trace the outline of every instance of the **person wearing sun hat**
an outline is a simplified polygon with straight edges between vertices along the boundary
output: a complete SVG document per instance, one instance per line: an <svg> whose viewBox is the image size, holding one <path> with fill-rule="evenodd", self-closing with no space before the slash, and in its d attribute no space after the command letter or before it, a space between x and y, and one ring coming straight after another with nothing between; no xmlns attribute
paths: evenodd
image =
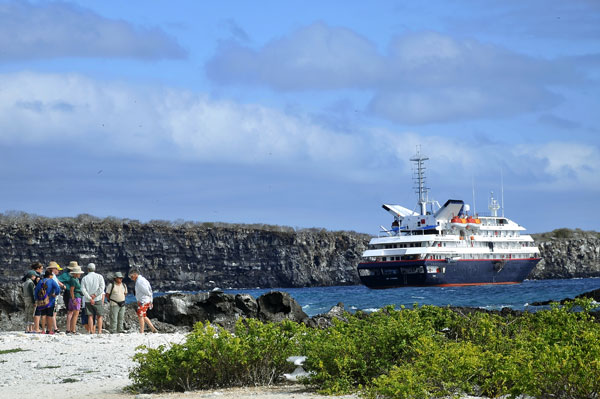
<svg viewBox="0 0 600 399"><path fill-rule="evenodd" d="M67 307L68 311L67 316L67 334L77 334L77 322L81 308L82 299L83 295L81 289L81 285L79 279L83 273L82 269L78 265L71 268L69 273L70 279L66 284L69 288L69 299Z"/></svg>
<svg viewBox="0 0 600 399"><path fill-rule="evenodd" d="M114 281L106 287L106 298L109 303L109 312L110 318L109 331L111 334L124 332L123 324L125 309L125 299L127 295L127 286L122 282L124 275L120 272L116 272L114 276Z"/></svg>
<svg viewBox="0 0 600 399"><path fill-rule="evenodd" d="M50 261L46 270L51 270L53 274L52 278L58 285L61 291L65 289L65 286L63 282L59 280L58 275L59 271L63 270L56 261ZM65 304L63 300L63 295L56 296L54 311L52 319L53 323L53 328L56 333L60 333L60 330L58 328L56 317L58 312L62 309L65 308ZM46 326L47 331L49 326Z"/></svg>

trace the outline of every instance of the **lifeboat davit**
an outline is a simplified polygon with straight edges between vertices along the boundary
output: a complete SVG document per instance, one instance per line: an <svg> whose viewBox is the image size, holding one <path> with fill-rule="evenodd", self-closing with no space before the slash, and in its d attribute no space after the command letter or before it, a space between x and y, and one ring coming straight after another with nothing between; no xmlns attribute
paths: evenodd
<svg viewBox="0 0 600 399"><path fill-rule="evenodd" d="M471 216L469 216L466 220L467 226L472 229L479 229L481 224L481 220L478 218L474 218Z"/></svg>

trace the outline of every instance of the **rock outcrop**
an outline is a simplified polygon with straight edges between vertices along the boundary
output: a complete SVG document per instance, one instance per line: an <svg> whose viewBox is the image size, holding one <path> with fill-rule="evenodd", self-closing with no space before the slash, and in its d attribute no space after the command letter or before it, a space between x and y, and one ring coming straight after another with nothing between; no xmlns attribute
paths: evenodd
<svg viewBox="0 0 600 399"><path fill-rule="evenodd" d="M54 219L29 217L0 219L0 282L19 280L31 262L39 261L45 264L53 260L64 266L73 259L83 265L93 261L97 266L97 271L107 277L117 271L126 273L133 267L139 267L143 275L150 280L154 289L159 291L178 290L209 290L213 288L236 288L259 287L267 288L342 285L359 284L356 266L369 240L369 236L352 232L329 232L324 230L310 229L297 231L291 228L271 226L226 225L156 222L142 223L127 220L99 219L88 216Z"/></svg>
<svg viewBox="0 0 600 399"><path fill-rule="evenodd" d="M557 229L550 233L538 234L533 235L541 253L542 259L529 276L530 279L550 279L579 278L600 277L600 233L566 229Z"/></svg>
<svg viewBox="0 0 600 399"><path fill-rule="evenodd" d="M64 266L73 259L83 265L93 261L98 267L97 271L109 279L117 270L126 273L133 267L139 267L156 291L183 290L187 291L208 290L215 288L275 288L347 285L359 284L356 267L370 239L368 235L351 232L333 232L317 229L296 230L288 227L257 225L230 225L207 223L174 223L154 221L148 223L110 218L100 219L85 214L76 218L43 218L24 214L0 215L0 283L18 281L32 262L40 261L45 264L53 260ZM542 254L543 259L530 275L530 279L586 277L600 277L600 233L560 229L550 233L534 235ZM131 288L131 281L124 280Z"/></svg>
<svg viewBox="0 0 600 399"><path fill-rule="evenodd" d="M197 322L201 321L219 325L231 331L238 319L253 318L269 322L279 322L286 319L297 322L308 323L309 318L304 312L299 304L286 292L274 291L264 294L257 299L247 294L229 294L217 291L207 293L191 294L174 293L155 298L153 309L148 311L148 317L171 325L191 327Z"/></svg>

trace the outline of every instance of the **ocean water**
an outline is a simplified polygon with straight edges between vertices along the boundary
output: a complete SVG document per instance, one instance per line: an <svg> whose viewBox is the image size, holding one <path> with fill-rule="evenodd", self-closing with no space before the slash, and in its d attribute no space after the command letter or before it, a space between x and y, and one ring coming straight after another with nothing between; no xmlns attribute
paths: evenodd
<svg viewBox="0 0 600 399"><path fill-rule="evenodd" d="M256 298L265 293L275 290L288 292L303 308L306 313L310 316L326 312L333 306L340 302L344 303L346 310L353 311L359 310L374 311L387 305L411 307L415 304L426 304L440 306L461 306L476 307L488 309L499 309L506 307L521 310L527 308L529 304L536 301L559 300L566 298L572 298L579 294L600 288L600 278L588 278L586 279L539 280L525 280L522 284L506 285L492 285L457 287L411 287L380 290L374 290L361 286L344 286L301 288L235 289L225 289L224 292L233 294L246 293ZM155 295L164 295L162 292Z"/></svg>

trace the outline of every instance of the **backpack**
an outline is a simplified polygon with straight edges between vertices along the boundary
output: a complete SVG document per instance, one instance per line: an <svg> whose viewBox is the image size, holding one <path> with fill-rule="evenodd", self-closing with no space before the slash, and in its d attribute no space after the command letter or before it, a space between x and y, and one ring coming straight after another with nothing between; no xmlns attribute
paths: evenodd
<svg viewBox="0 0 600 399"><path fill-rule="evenodd" d="M40 308L44 308L48 306L49 304L49 298L47 294L47 279L43 279L40 289L37 294L36 299L36 307Z"/></svg>

